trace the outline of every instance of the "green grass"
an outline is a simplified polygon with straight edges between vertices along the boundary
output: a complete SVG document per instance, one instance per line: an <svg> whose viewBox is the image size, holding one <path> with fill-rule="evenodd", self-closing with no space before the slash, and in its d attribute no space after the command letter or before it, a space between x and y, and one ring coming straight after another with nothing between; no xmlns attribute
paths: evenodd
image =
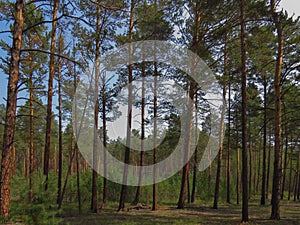
<svg viewBox="0 0 300 225"><path fill-rule="evenodd" d="M83 225L87 224L126 224L131 225L144 224L148 225L157 224L209 224L214 225L225 224L240 224L241 216L241 206L233 204L223 204L219 206L219 209L212 209L211 205L197 204L187 205L185 209L180 210L176 209L176 205L166 206L161 206L159 210L154 212L149 209L135 210L135 209L128 211L120 212L116 212L117 207L117 203L110 203L97 214L93 214L86 212L80 215L75 213L65 212L61 215L64 219L64 224L76 225L83 224ZM269 220L270 212L271 208L270 205L261 207L258 204L251 201L249 207L249 224L278 225L284 224L285 225L292 225L300 224L300 202L284 201L282 202L281 213L281 221L275 221Z"/></svg>

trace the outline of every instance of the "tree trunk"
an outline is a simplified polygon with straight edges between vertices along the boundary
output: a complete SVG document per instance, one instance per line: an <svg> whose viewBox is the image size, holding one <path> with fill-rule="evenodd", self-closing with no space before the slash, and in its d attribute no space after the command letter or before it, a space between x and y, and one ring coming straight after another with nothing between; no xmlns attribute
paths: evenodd
<svg viewBox="0 0 300 225"><path fill-rule="evenodd" d="M107 178L106 180L107 172L106 157L107 140L107 136L106 113L106 106L107 100L106 102L105 87L105 81L103 78L103 86L101 91L102 97L102 121L103 125L102 129L103 135L103 143L104 151L103 158L104 163L103 168L104 172L103 181L103 190L102 201L103 205L106 203L107 199Z"/></svg>
<svg viewBox="0 0 300 225"><path fill-rule="evenodd" d="M272 198L271 202L272 206L271 219L278 220L280 219L280 201L281 189L282 171L281 139L281 135L282 131L281 126L282 121L281 102L281 88L280 84L282 68L283 58L283 40L282 27L280 23L280 20L276 11L276 0L271 0L272 14L276 29L277 33L277 42L278 46L277 51L276 70L274 76L275 105L275 134L274 161L273 183L272 192Z"/></svg>
<svg viewBox="0 0 300 225"><path fill-rule="evenodd" d="M237 164L236 177L236 204L239 204L240 202L240 192L239 188L240 184L240 176L239 178L240 174L240 156L239 152L240 150L241 149L237 148L236 153Z"/></svg>
<svg viewBox="0 0 300 225"><path fill-rule="evenodd" d="M77 180L77 195L78 205L79 215L82 211L81 197L80 186L80 173L79 164L80 166L79 159L79 151L77 143L77 140L75 140L74 129L73 125L72 128L72 141L74 144L74 154L76 151L76 156ZM74 95L77 88L77 80L76 69L76 65L74 62L73 73L73 78L74 92L73 91ZM76 109L73 113L73 115L75 119L76 122L77 120ZM74 105L77 105L76 96L74 98ZM74 50L74 60L76 57L76 53ZM60 198L62 199L63 196L61 194ZM85 159L84 162L86 163Z"/></svg>
<svg viewBox="0 0 300 225"><path fill-rule="evenodd" d="M248 213L248 168L247 145L247 106L246 83L247 78L246 63L246 46L245 33L246 25L244 12L245 2L244 0L241 0L240 4L240 8L241 36L241 43L242 75L242 201L243 199L242 208L242 222L246 222L249 220Z"/></svg>
<svg viewBox="0 0 300 225"><path fill-rule="evenodd" d="M11 56L9 76L7 92L7 97L6 114L4 130L2 156L1 160L0 195L0 216L7 218L9 217L9 210L11 197L10 194L11 163L11 157L14 146L13 142L14 140L15 123L16 117L17 91L18 80L19 76L19 71L20 53L22 42L22 33L24 25L24 14L25 0L16 0L15 7L15 17L13 32L13 41L11 51Z"/></svg>
<svg viewBox="0 0 300 225"><path fill-rule="evenodd" d="M258 168L257 173L256 188L256 192L257 194L259 190L259 186L261 178L260 176L261 170L260 172L261 168L261 154L260 149L261 145L260 143L259 148L257 153L258 155Z"/></svg>
<svg viewBox="0 0 300 225"><path fill-rule="evenodd" d="M189 90L189 94L187 98L188 104L188 110L187 108L188 115L186 121L186 125L185 123L186 128L185 130L187 131L184 142L185 149L183 150L185 151L184 160L185 162L189 158L191 142L192 122L193 102L194 101L195 85L194 81L191 81L190 87ZM178 202L177 207L177 209L181 209L184 208L184 204L185 198L186 193L187 179L189 168L189 163L187 162L184 166L182 170L182 176L180 193Z"/></svg>
<svg viewBox="0 0 300 225"><path fill-rule="evenodd" d="M223 105L221 117L220 135L219 140L219 151L217 168L216 179L215 190L214 197L214 201L213 208L215 209L219 208L218 207L219 189L220 185L221 167L223 150L224 129L224 124L226 108L226 85L224 82L223 87Z"/></svg>
<svg viewBox="0 0 300 225"><path fill-rule="evenodd" d="M62 103L61 84L61 66L59 62L58 67L57 81L58 83L58 104L59 128L59 147L58 166L58 188L57 203L59 203L59 201L61 194L62 176L62 172L63 154L63 148L62 129ZM61 43L59 43L59 54L61 54L61 48L60 50Z"/></svg>
<svg viewBox="0 0 300 225"><path fill-rule="evenodd" d="M268 162L267 173L266 190L266 199L268 199L269 189L270 172L271 156L271 136L269 136L269 140L268 155Z"/></svg>
<svg viewBox="0 0 300 225"><path fill-rule="evenodd" d="M64 184L61 195L59 201L58 205L58 209L61 209L62 205L62 203L64 196L68 180L69 175L71 175L70 172L70 171L72 168L73 160L76 154L75 151L75 147L76 145L76 150L78 150L78 147L76 143L74 143L74 137L72 134L71 142L72 144L71 148L73 149L72 153L73 152L70 158L70 162L68 166L68 169L64 183Z"/></svg>
<svg viewBox="0 0 300 225"><path fill-rule="evenodd" d="M27 148L23 151L25 151L24 154L24 177L27 178L28 178L28 168L29 170L28 166L29 162L28 164L28 157L29 159L28 155L29 156L28 152L29 154L29 149Z"/></svg>
<svg viewBox="0 0 300 225"><path fill-rule="evenodd" d="M240 202L240 157L239 140L239 136L238 123L236 119L236 128L235 126L236 132L236 159L237 163L236 176L236 203L239 204ZM238 118L238 113L236 109L235 117Z"/></svg>
<svg viewBox="0 0 300 225"><path fill-rule="evenodd" d="M286 113L286 109L285 105L283 105L284 107L285 123L286 124L285 127L285 144L284 159L283 174L282 183L281 196L281 200L283 200L284 196L285 185L286 175L287 165L288 149L288 126Z"/></svg>
<svg viewBox="0 0 300 225"><path fill-rule="evenodd" d="M101 12L101 8L98 4L97 7L97 16L96 33L97 39L96 37L95 59L95 78L94 83L95 81L94 88L95 92L94 95L94 105L94 132L93 137L94 135L93 152L93 161L92 182L92 196L91 209L93 213L98 213L98 203L97 182L97 173L96 171L99 165L98 164L98 156L99 158L98 151L98 143L99 139L98 132L98 122L99 106L98 89L99 85L100 61L100 40L101 18L100 19Z"/></svg>
<svg viewBox="0 0 300 225"><path fill-rule="evenodd" d="M136 204L140 202L140 198L142 187L142 177L143 171L144 153L144 148L145 130L145 64L146 63L142 62L142 92L141 111L141 145L140 160L139 167L140 165L139 176L139 182L138 184L134 202L134 204Z"/></svg>
<svg viewBox="0 0 300 225"><path fill-rule="evenodd" d="M16 175L16 161L17 163L16 156L17 158L16 153L15 146L13 147L12 156L12 175Z"/></svg>
<svg viewBox="0 0 300 225"><path fill-rule="evenodd" d="M34 147L33 137L34 135L34 121L33 119L34 115L33 100L34 102L33 95L33 85L32 78L33 80L33 75L32 71L29 75L29 108L30 112L29 131L30 136L29 141L30 142L29 145L29 191L28 198L29 196L29 201L33 201L33 192L32 190L33 186L33 182L34 164L34 154L35 156ZM31 61L32 63L32 58Z"/></svg>
<svg viewBox="0 0 300 225"><path fill-rule="evenodd" d="M257 171L257 153L255 148L253 148L253 142L251 142L252 144L253 160L253 174L254 172L253 177L253 184L252 188L254 189L252 189L255 196L256 179Z"/></svg>
<svg viewBox="0 0 300 225"><path fill-rule="evenodd" d="M196 143L196 146L194 154L194 160L193 177L192 189L191 198L191 203L194 203L195 201L196 183L197 174L198 156L198 143ZM195 115L196 131L197 132L196 134L198 137L198 94L196 90L195 97Z"/></svg>
<svg viewBox="0 0 300 225"><path fill-rule="evenodd" d="M189 90L187 100L187 108L188 106L187 113L188 113L186 122L185 127L186 125L186 132L184 140L184 146L185 156L184 154L185 160L189 158L191 143L192 128L193 124L192 125L193 119L194 97L196 85L194 81L190 81ZM197 0L196 2L194 14L194 24L195 28L194 30L192 43L190 48L193 52L197 52L199 47L199 30L201 18L201 12L200 12L202 0ZM180 209L184 208L184 204L186 192L186 187L187 179L189 168L189 163L187 162L184 166L182 172L182 176L180 193L177 208Z"/></svg>
<svg viewBox="0 0 300 225"><path fill-rule="evenodd" d="M77 194L78 206L79 214L81 214L82 210L81 201L80 184L80 179L79 162L79 150L77 146L77 143L75 143L75 149L74 149L76 156L76 166L77 180L76 178L77 186Z"/></svg>
<svg viewBox="0 0 300 225"><path fill-rule="evenodd" d="M187 181L187 195L188 203L191 203L190 186L190 183L189 174L188 172Z"/></svg>
<svg viewBox="0 0 300 225"><path fill-rule="evenodd" d="M289 175L288 190L288 200L290 200L292 188L292 178L293 162L293 148L291 148L290 157L290 168Z"/></svg>
<svg viewBox="0 0 300 225"><path fill-rule="evenodd" d="M252 186L252 164L253 166L252 159L252 144L251 137L251 133L249 130L249 185L248 189L249 187L248 199L251 199L252 188L251 184ZM250 123L249 124L250 126Z"/></svg>
<svg viewBox="0 0 300 225"><path fill-rule="evenodd" d="M55 50L56 34L57 18L57 14L59 2L59 0L54 0L53 12L52 17L52 27L51 36L50 55L49 71L48 88L47 107L46 126L45 143L44 156L44 174L46 177L45 186L45 190L49 189L48 188L49 165L50 159L50 143L51 133L52 111L52 106L53 86L53 82L55 70L55 58L54 54Z"/></svg>
<svg viewBox="0 0 300 225"><path fill-rule="evenodd" d="M297 199L299 202L300 196L300 174L298 171L298 188ZM300 159L299 158L299 160L300 160Z"/></svg>
<svg viewBox="0 0 300 225"><path fill-rule="evenodd" d="M228 129L227 148L227 163L226 167L227 175L227 193L226 197L227 203L230 203L230 142L231 138L230 136L231 128L230 130L231 114L231 84L230 77L227 78L229 78L228 85ZM227 56L227 39L225 42L225 50L224 59L225 57L224 63L225 68L226 66L226 72L227 70L228 61ZM227 72L224 74L227 75Z"/></svg>
<svg viewBox="0 0 300 225"><path fill-rule="evenodd" d="M298 154L296 166L295 178L294 193L294 201L296 201L297 197L297 192L299 188L299 182L300 180L298 179L299 175L300 165L300 148L298 151Z"/></svg>
<svg viewBox="0 0 300 225"><path fill-rule="evenodd" d="M263 114L264 112L263 119L264 122L263 127L263 156L262 177L261 196L261 198L260 204L265 206L266 200L266 156L267 132L267 86L266 75L264 75L264 84L263 82L264 90L263 96L264 100L264 109Z"/></svg>
<svg viewBox="0 0 300 225"><path fill-rule="evenodd" d="M154 62L154 103L153 107L154 113L154 122L153 141L153 194L152 209L154 212L157 208L157 194L156 175L156 161L157 149L156 145L157 133L157 78L158 74L157 67L157 62Z"/></svg>
<svg viewBox="0 0 300 225"><path fill-rule="evenodd" d="M119 204L118 211L124 210L125 206L127 181L128 171L128 167L130 156L131 133L132 119L132 101L133 95L132 90L133 72L133 68L131 64L128 67L128 95L127 122L126 141L125 156L124 161L125 167L124 165L123 179L121 191ZM130 13L129 34L129 38L130 44L133 40L133 36L134 18L134 10L135 0L131 0ZM131 60L132 50L133 52L132 46L130 46L130 58Z"/></svg>

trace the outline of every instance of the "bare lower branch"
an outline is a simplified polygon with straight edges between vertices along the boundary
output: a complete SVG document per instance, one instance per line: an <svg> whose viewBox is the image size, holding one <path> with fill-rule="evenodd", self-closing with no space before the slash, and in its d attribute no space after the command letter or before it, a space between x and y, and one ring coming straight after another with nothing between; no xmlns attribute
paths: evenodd
<svg viewBox="0 0 300 225"><path fill-rule="evenodd" d="M59 54L55 53L51 53L51 52L39 49L22 49L21 52L39 52L51 55L55 55L54 56L62 58L72 62L82 67L84 67L80 64L82 63L80 63L75 60L64 55Z"/></svg>

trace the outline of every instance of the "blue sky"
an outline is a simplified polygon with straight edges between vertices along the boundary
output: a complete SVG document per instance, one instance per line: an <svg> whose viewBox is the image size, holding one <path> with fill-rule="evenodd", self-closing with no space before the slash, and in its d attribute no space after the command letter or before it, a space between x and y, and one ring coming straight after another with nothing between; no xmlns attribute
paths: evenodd
<svg viewBox="0 0 300 225"><path fill-rule="evenodd" d="M7 74L6 76L0 68L0 104L4 104L5 102L3 98L5 98L7 94ZM9 38L9 34L0 34L0 40L2 40L8 43L11 42L11 39ZM3 22L0 22L0 31L7 30L8 30L9 26L10 25ZM1 47L0 50L0 57L4 57L5 56L6 52L2 51Z"/></svg>
<svg viewBox="0 0 300 225"><path fill-rule="evenodd" d="M294 15L296 16L300 16L300 5L299 0L282 0L280 4L280 7L284 8L289 14L290 15L296 14ZM6 97L7 91L7 75L2 72L4 71L0 70L0 104L4 104L5 103L4 98ZM11 44L11 40L8 36L7 34L0 34L0 39L3 40L8 43ZM1 22L0 23L0 32L4 30L8 30L9 28L9 24L8 24ZM0 49L0 56L3 57L6 53Z"/></svg>

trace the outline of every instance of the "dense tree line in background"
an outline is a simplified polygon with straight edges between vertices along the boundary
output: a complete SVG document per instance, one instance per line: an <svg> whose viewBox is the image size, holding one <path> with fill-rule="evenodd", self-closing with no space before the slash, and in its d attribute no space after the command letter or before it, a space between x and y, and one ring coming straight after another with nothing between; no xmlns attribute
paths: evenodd
<svg viewBox="0 0 300 225"><path fill-rule="evenodd" d="M152 210L157 210L159 203L177 200L177 208L184 208L186 202L192 203L200 199L213 202L213 207L217 209L220 199L239 204L242 196L242 222L249 221L248 200L259 195L261 205L266 205L270 199L272 207L271 219L280 219L280 200L285 198L299 201L300 193L300 120L299 116L300 102L299 72L300 36L299 20L278 9L278 1L272 0L230 1L191 0L186 2L165 0L141 1L69 0L33 1L17 0L13 2L1 0L0 4L1 32L1 75L8 77L6 104L0 105L1 164L0 191L0 215L8 220L12 203L16 204L19 193L17 189L19 182L25 182L26 198L33 205L47 200L49 204L57 203L60 208L69 202L77 201L79 213L86 204L95 213L109 201L119 201L118 210L124 210L126 202L143 203L152 203ZM97 176L96 171L92 170L80 154L73 131L72 122L72 103L76 87L90 64L95 65L95 89L100 90L95 97L94 137L100 137L110 153L127 164L143 166L153 164L167 157L174 150L180 135L180 119L178 113L162 99L163 91L156 87L158 78L169 79L183 88L191 101L188 105L190 114L189 122L186 126L184 150L188 158L192 144L197 146L194 155L178 174L168 180L150 187L130 187L126 185L128 168L124 168L123 185L119 185ZM192 78L172 67L158 63L143 62L134 64L120 70L112 77L97 72L102 56L114 47L140 40L162 40L174 43L190 50L200 56L215 73L223 95L223 107L221 119L219 155L204 172L198 172L197 167L207 144L212 114L204 92ZM113 139L108 136L108 124L118 118L118 104L127 106L126 138ZM142 149L150 136L155 140L159 132L157 118L163 119L168 124L164 141L157 147L154 140L152 152L134 151L128 146L140 145ZM133 102L135 92L133 84L135 80L142 80L140 103ZM93 168L99 167L99 157L106 159L106 155L98 155L96 140L93 147ZM192 143L191 132L193 125L199 128L199 143ZM117 96L126 88L128 102L117 102ZM147 93L146 80L153 80L152 94ZM133 120L139 120L140 127L133 130ZM140 111L139 119L132 115L134 108ZM141 143L134 143L137 136ZM146 130L152 128L148 137ZM140 185L143 178L140 171ZM212 192L211 184L216 187Z"/></svg>

